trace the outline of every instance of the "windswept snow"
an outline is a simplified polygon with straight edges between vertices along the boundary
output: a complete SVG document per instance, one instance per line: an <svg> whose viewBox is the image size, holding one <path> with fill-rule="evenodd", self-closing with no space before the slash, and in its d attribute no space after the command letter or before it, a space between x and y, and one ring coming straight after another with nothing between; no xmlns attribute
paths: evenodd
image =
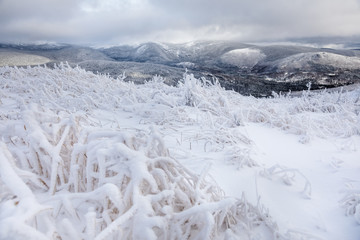
<svg viewBox="0 0 360 240"><path fill-rule="evenodd" d="M230 51L222 55L221 58L222 62L236 66L242 68L251 68L256 65L259 61L263 60L266 56L265 54L260 51L262 50L250 48L244 48L242 49L238 49Z"/></svg>
<svg viewBox="0 0 360 240"><path fill-rule="evenodd" d="M314 239L335 240L340 239L357 240L360 235L360 161L360 88L347 92L305 92L299 97L276 95L272 98L260 99L242 96L232 91L226 91L219 86L186 74L177 87L165 85L162 77L156 77L142 86L62 65L53 69L39 67L22 69L0 67L0 239L219 239Z"/></svg>

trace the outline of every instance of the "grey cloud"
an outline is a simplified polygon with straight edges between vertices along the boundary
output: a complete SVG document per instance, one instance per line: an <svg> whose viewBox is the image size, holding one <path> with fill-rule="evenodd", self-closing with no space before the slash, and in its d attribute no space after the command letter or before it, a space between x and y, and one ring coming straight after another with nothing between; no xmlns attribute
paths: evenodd
<svg viewBox="0 0 360 240"><path fill-rule="evenodd" d="M23 0L2 0L0 3L0 17L1 21L9 22L14 21L21 19L31 19L54 20L63 20L67 18L73 17L77 11L76 6L78 1L64 0L61 1L57 0L52 0L48 1L44 0L33 0L29 1Z"/></svg>
<svg viewBox="0 0 360 240"><path fill-rule="evenodd" d="M31 0L0 0L0 41L22 40L27 41L45 40L81 43L114 43L152 41L180 41L203 39L235 39L247 41L301 37L322 36L341 36L360 35L360 30L357 25L360 20L360 0L354 0L291 0L259 0L255 1L249 0L151 0Z"/></svg>

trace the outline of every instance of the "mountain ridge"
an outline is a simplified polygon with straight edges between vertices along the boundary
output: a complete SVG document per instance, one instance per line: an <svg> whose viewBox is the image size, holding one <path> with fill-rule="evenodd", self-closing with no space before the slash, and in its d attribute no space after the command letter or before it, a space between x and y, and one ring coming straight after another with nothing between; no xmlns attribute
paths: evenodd
<svg viewBox="0 0 360 240"><path fill-rule="evenodd" d="M176 85L185 71L192 73L197 77L216 78L227 89L233 89L244 95L268 96L275 92L282 92L303 90L307 89L307 83L311 82L313 89L331 88L360 82L360 51L349 49L316 48L307 46L291 45L260 45L223 41L203 41L198 42L179 44L149 42L133 46L125 45L97 48L65 44L19 44L0 44L0 51L18 52L37 55L51 59L46 65L51 66L60 62L67 62L73 66L77 65L87 70L104 74L108 74L116 78L126 72L127 76L126 80L142 83L148 80L153 75L161 75L167 84Z"/></svg>

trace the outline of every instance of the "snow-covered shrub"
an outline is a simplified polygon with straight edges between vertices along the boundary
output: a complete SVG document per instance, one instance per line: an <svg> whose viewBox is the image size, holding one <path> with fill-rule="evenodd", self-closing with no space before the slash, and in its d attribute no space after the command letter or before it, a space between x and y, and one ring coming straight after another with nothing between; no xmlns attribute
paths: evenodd
<svg viewBox="0 0 360 240"><path fill-rule="evenodd" d="M350 193L340 201L342 207L345 208L346 214L346 215L350 216L354 216L354 217L358 224L360 224L360 192L352 192L354 193Z"/></svg>
<svg viewBox="0 0 360 240"><path fill-rule="evenodd" d="M266 238L280 238L276 226L263 206L250 204L244 199L226 198L218 187L205 172L199 176L179 163L192 154L191 143L197 143L201 156L213 156L219 153L220 159L240 167L258 165L251 157L253 143L246 135L246 124L250 122L261 122L293 133L309 136L350 136L359 134L359 89L352 92L315 93L306 92L300 97L278 95L268 99L260 99L242 96L235 92L224 90L219 84L197 79L190 75L185 75L183 80L177 87L164 85L160 76L140 86L102 75L96 75L77 68L70 68L67 64L51 69L41 67L27 68L0 67L0 238L33 239L155 239L227 239L265 238L260 233L267 233ZM304 189L307 194L310 189L305 179L299 171L278 167L264 169L270 178L279 178L287 184L305 183ZM357 213L358 203L350 200L349 214ZM285 238L300 239L304 236L297 232L290 232ZM167 148L163 142L169 139L178 141ZM184 148L183 143L190 144L189 152Z"/></svg>
<svg viewBox="0 0 360 240"><path fill-rule="evenodd" d="M171 157L160 135L154 130L147 131L114 129L107 130L98 126L90 126L86 115L70 113L66 111L55 111L33 104L21 112L21 118L1 129L2 140L0 153L1 163L1 184L0 207L2 211L0 216L1 238L62 239L219 239L226 235L251 236L252 229L259 227L267 229L269 236L276 236L276 226L263 208L250 206L245 199L225 198L220 188L208 179L206 171L200 176L191 172Z"/></svg>
<svg viewBox="0 0 360 240"><path fill-rule="evenodd" d="M325 91L317 93L313 93L306 91L302 95L297 97L289 95L279 95L275 94L273 98L264 98L260 99L252 98L242 98L243 102L239 108L239 111L244 121L257 122L268 124L274 127L279 128L288 132L309 137L313 136L324 137L332 137L337 136L346 137L360 134L360 101L359 103L360 90L359 89L349 92L338 91L330 92Z"/></svg>
<svg viewBox="0 0 360 240"><path fill-rule="evenodd" d="M228 155L228 162L239 167L258 165L250 158L252 143L244 134L236 129L243 124L240 115L236 115L236 108L233 108L229 102L229 95L232 96L235 92L227 91L221 87L217 81L213 83L205 79L196 79L192 74L185 74L183 79L179 83L177 87L165 86L160 78L156 77L151 81L147 82L144 86L139 86L139 91L144 92L150 92L149 97L145 102L155 102L162 107L150 112L148 111L142 115L156 120L157 124L166 127L174 128L178 130L190 125L197 126L199 130L188 133L184 133L184 137L191 143L193 141L197 142L202 141L204 145L203 150L207 152L227 151Z"/></svg>
<svg viewBox="0 0 360 240"><path fill-rule="evenodd" d="M204 78L200 79L196 79L192 74L185 74L183 80L179 82L178 87L178 91L182 93L182 97L179 102L181 105L186 104L184 105L195 107L199 109L204 112L210 113L221 124L233 127L241 124L241 120L235 119L232 110L232 106L229 100L228 96L232 92L227 91L220 86L219 82L215 80L214 84Z"/></svg>
<svg viewBox="0 0 360 240"><path fill-rule="evenodd" d="M297 169L287 168L283 166L277 164L269 168L267 168L260 172L260 175L267 178L271 180L275 177L279 178L285 184L289 186L293 185L296 181L299 181L299 177L302 180L303 184L302 188L301 193L304 198L310 199L312 191L310 181Z"/></svg>

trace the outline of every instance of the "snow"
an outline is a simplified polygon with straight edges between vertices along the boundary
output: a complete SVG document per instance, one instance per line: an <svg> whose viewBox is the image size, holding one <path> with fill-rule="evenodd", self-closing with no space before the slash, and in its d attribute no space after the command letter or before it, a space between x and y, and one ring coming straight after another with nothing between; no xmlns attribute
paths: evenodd
<svg viewBox="0 0 360 240"><path fill-rule="evenodd" d="M332 53L322 52L312 52L308 53L301 53L293 55L275 62L276 65L280 67L280 69L285 70L301 69L305 69L310 66L310 62L321 65L332 66L338 68L351 69L355 69L359 68L360 64L360 58L356 57L350 57Z"/></svg>
<svg viewBox="0 0 360 240"><path fill-rule="evenodd" d="M22 66L35 65L39 65L44 64L50 62L50 59L49 59L45 57L32 54L27 54L9 51L0 51L0 67L3 66Z"/></svg>
<svg viewBox="0 0 360 240"><path fill-rule="evenodd" d="M193 67L197 64L190 62L181 62L176 64L177 66L186 67L190 67L188 68Z"/></svg>
<svg viewBox="0 0 360 240"><path fill-rule="evenodd" d="M343 210L339 209L339 202L341 199L341 193L347 190L346 185L359 180L358 147L360 143L359 138L339 139L335 138L323 139L313 139L307 144L300 145L296 136L286 134L275 129L270 129L250 124L247 128L250 138L254 140L259 153L257 157L257 162L262 162L268 166L280 165L287 169L295 169L297 172L289 172L289 175L295 175L294 179L291 179L290 183L280 175L276 176L272 175L269 179L263 178L259 178L257 183L258 192L262 197L263 203L270 208L274 219L279 219L278 224L288 229L294 228L311 233L324 239L356 239L360 235L352 235L353 219L342 219L344 214ZM305 197L302 191L307 181L311 186L311 192ZM269 180L274 180L278 181L279 186L275 187L269 184ZM286 212L292 212L292 214L284 216ZM294 212L294 207L300 208ZM279 194L270 194L275 192Z"/></svg>
<svg viewBox="0 0 360 240"><path fill-rule="evenodd" d="M250 48L244 48L242 49L236 49L228 52L222 55L221 58L222 62L226 63L242 68L251 68L256 65L259 61L263 60L266 56L265 54L260 51L262 50Z"/></svg>
<svg viewBox="0 0 360 240"><path fill-rule="evenodd" d="M147 44L143 44L145 45L141 45L136 51L136 54L140 55L144 53L144 52L148 50L149 46Z"/></svg>
<svg viewBox="0 0 360 240"><path fill-rule="evenodd" d="M307 91L299 96L275 95L271 98L258 99L222 89L218 83L211 84L204 79L199 80L187 74L177 87L166 86L158 75L144 85L139 85L63 65L52 69L40 67L28 68L0 67L0 239L253 239L359 239L360 233L360 135L360 87L349 91L318 92L314 93Z"/></svg>

